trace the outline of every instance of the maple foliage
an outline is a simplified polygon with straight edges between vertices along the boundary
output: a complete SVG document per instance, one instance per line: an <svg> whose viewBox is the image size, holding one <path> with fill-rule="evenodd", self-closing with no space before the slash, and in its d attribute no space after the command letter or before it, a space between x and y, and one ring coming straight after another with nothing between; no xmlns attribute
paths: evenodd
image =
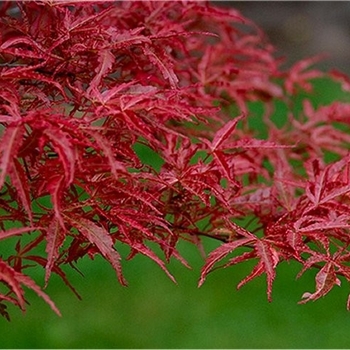
<svg viewBox="0 0 350 350"><path fill-rule="evenodd" d="M2 243L13 242L12 250L1 248L0 267L0 313L7 318L6 303L10 302L25 310L24 286L32 289L59 314L55 304L29 276L33 266L45 268L44 285L48 284L52 273L58 274L72 291L79 296L61 268L66 264L74 265L83 256L102 255L115 270L121 285L127 284L122 271L123 260L117 245L121 243L130 247L129 259L140 253L154 260L174 282L166 265L172 257L189 266L176 247L179 240L186 239L201 248L201 237L208 237L220 241L221 245L207 256L200 277L200 286L218 262L228 267L250 260L258 261L251 273L239 283L238 288L260 275L266 274L268 301L272 300L272 288L278 264L295 259L301 264L301 274L312 268L319 269L315 278L316 291L303 294L301 303L322 297L342 281L350 281L349 227L350 189L349 122L350 104L337 102L315 108L305 94L302 111L293 113L293 99L302 91L312 92L313 79L324 76L340 81L346 91L349 79L341 72L323 73L311 67L320 57L303 60L289 69L282 69L280 60L260 29L234 9L221 9L205 2L178 2L126 1L115 3L60 1L29 1L25 2L2 2L0 6L0 239ZM259 137L259 132L250 127L249 102L263 101L266 137ZM271 119L277 99L289 108L288 117L276 123ZM162 162L159 168L146 161L138 149L152 150ZM254 218L255 226L241 224L242 219ZM155 243L164 254L160 257L153 248ZM333 154L337 161L328 162L326 154Z"/></svg>

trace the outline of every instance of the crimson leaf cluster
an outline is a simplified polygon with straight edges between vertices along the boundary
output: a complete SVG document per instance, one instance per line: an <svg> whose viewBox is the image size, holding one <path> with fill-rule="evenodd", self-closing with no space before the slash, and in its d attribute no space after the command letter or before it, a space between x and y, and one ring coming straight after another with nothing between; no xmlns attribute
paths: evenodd
<svg viewBox="0 0 350 350"><path fill-rule="evenodd" d="M317 268L315 292L303 294L302 303L322 297L343 279L349 281L350 175L349 137L350 104L337 102L316 109L305 94L301 112L296 113L293 104L300 91L312 92L312 80L324 76L341 81L345 90L349 88L349 79L339 71L326 74L310 67L320 58L305 59L289 69L281 69L281 62L261 30L234 9L222 9L205 2L151 1L87 2L41 0L21 2L1 2L0 10L0 241L13 243L11 250L2 248L0 259L0 313L7 318L6 303L10 302L25 310L24 286L32 289L59 314L55 305L29 275L33 265L45 268L45 286L54 272L76 293L61 267L86 256L102 255L113 267L121 284L126 285L117 243L130 246L129 259L140 253L153 260L174 280L166 265L172 257L188 265L177 249L178 240L185 239L200 247L202 236L220 240L220 246L208 255L202 270L199 285L216 264L227 257L225 266L232 266L248 260L255 260L256 264L251 273L239 283L238 287L263 274L267 277L267 294L270 301L277 265L294 259L302 264L301 274L311 268ZM251 125L249 104L260 100L264 109L263 121L268 133L262 138ZM277 122L270 117L275 113L276 100L288 108L287 117L277 115ZM142 158L142 150L157 156L157 161ZM256 224L239 224L249 216ZM159 257L153 248L156 244L164 256ZM326 162L329 154L333 155L334 162Z"/></svg>

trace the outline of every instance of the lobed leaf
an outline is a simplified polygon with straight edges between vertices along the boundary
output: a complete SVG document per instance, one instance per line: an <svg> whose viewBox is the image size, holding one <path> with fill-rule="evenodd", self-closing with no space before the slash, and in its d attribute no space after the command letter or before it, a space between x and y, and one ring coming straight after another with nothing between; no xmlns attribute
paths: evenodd
<svg viewBox="0 0 350 350"><path fill-rule="evenodd" d="M19 150L23 142L24 130L23 126L20 125L16 126L10 126L6 128L0 142L0 186L0 190L4 184L5 180L10 168L13 161L16 157Z"/></svg>
<svg viewBox="0 0 350 350"><path fill-rule="evenodd" d="M36 285L34 281L27 276L23 274L16 272L16 279L27 287L31 289L36 292L36 294L42 298L51 308L58 316L62 316L60 312L54 303L48 296L48 295L43 292L38 285Z"/></svg>
<svg viewBox="0 0 350 350"><path fill-rule="evenodd" d="M212 252L211 252L206 261L206 262L201 271L201 274L199 282L199 286L201 286L204 282L206 278L206 277L216 263L224 258L229 254L239 247L244 246L253 242L253 238L241 238L237 240L234 240L236 241L226 243L217 248Z"/></svg>
<svg viewBox="0 0 350 350"><path fill-rule="evenodd" d="M33 231L43 229L40 227L21 227L19 228L12 228L5 231L0 231L0 240L10 237L14 236L23 235L23 233L25 233Z"/></svg>
<svg viewBox="0 0 350 350"><path fill-rule="evenodd" d="M177 84L179 80L175 73L173 69L172 64L169 59L165 54L163 51L157 50L157 52L153 52L155 51L148 45L143 45L142 49L144 53L150 60L153 63L159 68L164 78L168 80L173 90L177 88ZM161 54L161 58L157 56Z"/></svg>
<svg viewBox="0 0 350 350"><path fill-rule="evenodd" d="M240 116L226 123L221 129L216 132L210 147L212 152L216 152L214 151L220 148L223 144L232 134L234 130L235 130L238 123L243 117L244 116Z"/></svg>
<svg viewBox="0 0 350 350"><path fill-rule="evenodd" d="M87 91L87 93L93 97L99 94L98 86L101 84L101 80L106 76L111 69L115 60L115 58L112 52L109 49L99 50L98 61L99 65L95 70L96 74L94 78L93 78Z"/></svg>
<svg viewBox="0 0 350 350"><path fill-rule="evenodd" d="M307 302L312 300L316 300L322 297L328 293L335 285L340 285L340 282L336 276L333 263L329 262L323 266L317 274L315 278L316 284L316 291L313 293L305 292L302 297L304 299L300 301L299 304L303 304Z"/></svg>
<svg viewBox="0 0 350 350"><path fill-rule="evenodd" d="M73 144L68 134L56 128L49 127L44 132L53 144L55 150L59 156L59 159L64 169L65 184L67 187L73 182L74 178L75 169L76 155Z"/></svg>
<svg viewBox="0 0 350 350"><path fill-rule="evenodd" d="M279 261L279 256L278 252L267 243L261 240L257 240L255 244L255 248L257 255L260 259L260 263L261 263L263 267L263 271L267 274L267 290L268 300L271 302L272 285L276 275L275 269Z"/></svg>
<svg viewBox="0 0 350 350"><path fill-rule="evenodd" d="M38 295L44 299L46 303L50 306L55 313L60 316L60 312L52 301L35 283L35 282L25 275L16 271L2 260L0 260L0 281L5 282L16 296L19 304L22 310L24 311L25 307L24 292L21 286L22 283L27 287L35 291Z"/></svg>
<svg viewBox="0 0 350 350"><path fill-rule="evenodd" d="M15 270L2 260L0 260L0 281L5 283L16 296L20 307L23 311L25 308L24 292L20 284L20 282L17 278L17 275Z"/></svg>
<svg viewBox="0 0 350 350"><path fill-rule="evenodd" d="M88 241L95 245L100 252L111 264L117 273L118 279L121 284L125 286L127 285L122 273L121 263L120 262L121 258L118 252L114 249L113 245L113 241L109 233L102 227L97 225L93 222L87 219L78 217L72 217L66 216L66 219L75 227L88 239Z"/></svg>
<svg viewBox="0 0 350 350"><path fill-rule="evenodd" d="M62 231L62 226L56 217L49 225L46 232L46 244L47 262L45 268L45 283L47 286L51 273L51 272L57 262L59 255L59 249L63 244L65 239L65 235Z"/></svg>

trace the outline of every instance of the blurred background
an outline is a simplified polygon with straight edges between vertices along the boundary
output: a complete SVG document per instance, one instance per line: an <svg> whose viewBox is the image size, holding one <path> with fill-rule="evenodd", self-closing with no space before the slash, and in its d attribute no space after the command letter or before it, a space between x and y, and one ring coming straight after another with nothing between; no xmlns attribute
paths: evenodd
<svg viewBox="0 0 350 350"><path fill-rule="evenodd" d="M1 348L350 348L349 330L350 326L350 313L346 311L346 301L349 288L345 285L332 291L323 299L304 305L297 305L303 293L314 291L314 277L317 271L309 271L299 279L295 278L301 267L296 263L284 264L278 267L272 303L267 303L265 276L260 277L236 292L235 286L254 267L250 263L224 270L218 270L208 276L207 281L201 288L196 288L203 260L196 248L183 242L179 248L193 268L189 270L173 260L169 268L179 282L175 286L151 260L141 256L124 263L124 272L130 286L126 288L120 286L111 267L99 258L81 260L78 265L84 277L68 268L66 273L83 298L80 302L62 282L53 276L46 291L61 310L62 318L57 317L42 300L30 291L26 291L30 304L25 314L10 306L11 323L0 317ZM260 2L242 1L238 2L212 2L219 6L233 6L262 27L278 50L279 55L288 57L286 65L304 57L326 52L330 58L322 64L324 69L331 67L350 72L350 2ZM336 96L338 92L332 86L320 84L317 94L320 103ZM33 271L35 280L43 286L44 272ZM204 243L207 253L215 248L218 244L207 239ZM128 255L125 247L119 246L123 258Z"/></svg>
<svg viewBox="0 0 350 350"><path fill-rule="evenodd" d="M246 17L252 20L263 29L266 34L277 49L279 54L286 57L289 65L296 61L309 56L325 53L329 55L328 59L320 65L325 69L336 67L348 73L350 72L350 1L212 1L210 2L221 7L233 7L240 11Z"/></svg>

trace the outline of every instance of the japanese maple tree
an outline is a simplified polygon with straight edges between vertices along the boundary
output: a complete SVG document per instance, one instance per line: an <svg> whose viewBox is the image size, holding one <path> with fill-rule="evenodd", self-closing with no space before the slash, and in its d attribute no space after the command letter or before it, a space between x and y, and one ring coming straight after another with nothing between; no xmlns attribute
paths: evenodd
<svg viewBox="0 0 350 350"><path fill-rule="evenodd" d="M319 58L306 59L287 69L281 69L282 62L260 29L234 9L222 9L206 2L184 1L153 2L149 1L89 2L43 0L19 2L0 2L0 241L0 314L9 318L6 308L8 301L25 310L24 286L32 289L59 314L55 305L30 276L34 268L42 267L44 287L48 284L52 273L58 274L73 292L77 294L61 267L75 264L84 256L102 255L113 267L121 284L126 286L118 244L130 246L129 260L140 253L153 260L174 280L166 265L173 257L188 265L177 248L178 240L188 240L201 249L202 236L220 241L220 245L206 257L199 281L200 286L217 263L225 268L249 260L257 261L253 271L239 283L238 288L260 275L266 274L268 300L270 301L277 265L293 259L301 264L300 275L310 269L317 269L315 292L304 292L301 303L320 298L342 282L350 281L350 158L348 150L350 142L350 104L338 102L316 107L310 101L314 79L325 76L340 82L345 90L349 88L350 80L341 72L323 73L311 67ZM252 127L250 105L254 101L262 102L264 132ZM287 115L275 113L276 100L287 106ZM141 150L148 150L158 160L144 158ZM301 94L303 98L301 110L294 108ZM161 249L163 256L156 255L155 245Z"/></svg>

